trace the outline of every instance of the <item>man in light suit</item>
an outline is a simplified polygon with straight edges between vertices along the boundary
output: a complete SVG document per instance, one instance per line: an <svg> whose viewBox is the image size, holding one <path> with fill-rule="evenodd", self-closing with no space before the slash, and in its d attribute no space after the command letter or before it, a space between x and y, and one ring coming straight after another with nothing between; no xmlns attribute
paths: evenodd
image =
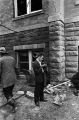
<svg viewBox="0 0 79 120"><path fill-rule="evenodd" d="M6 97L7 101L9 101L10 101L9 103L10 105L14 107L15 103L14 105L14 100L12 99L11 98L13 97L13 92L12 94L13 90L16 80L17 75L16 77L17 73L16 72L16 66L15 59L12 57L8 55L10 54L7 53L5 48L3 47L1 47L0 50L0 56L1 54L0 63L0 74L1 82L3 89L4 96ZM11 100L11 101L9 100L11 99Z"/></svg>
<svg viewBox="0 0 79 120"><path fill-rule="evenodd" d="M33 68L35 75L35 86L34 97L34 101L36 106L39 106L39 101L45 101L44 98L44 92L43 94L44 86L44 74L43 65L41 64L44 57L42 53L39 53L36 60L35 60L33 64Z"/></svg>

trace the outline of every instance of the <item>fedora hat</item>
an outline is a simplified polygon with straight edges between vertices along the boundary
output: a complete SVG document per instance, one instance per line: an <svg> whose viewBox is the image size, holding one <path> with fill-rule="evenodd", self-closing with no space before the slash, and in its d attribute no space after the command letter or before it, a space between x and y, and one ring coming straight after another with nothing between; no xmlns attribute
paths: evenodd
<svg viewBox="0 0 79 120"><path fill-rule="evenodd" d="M0 53L6 53L6 51L5 47L0 47Z"/></svg>

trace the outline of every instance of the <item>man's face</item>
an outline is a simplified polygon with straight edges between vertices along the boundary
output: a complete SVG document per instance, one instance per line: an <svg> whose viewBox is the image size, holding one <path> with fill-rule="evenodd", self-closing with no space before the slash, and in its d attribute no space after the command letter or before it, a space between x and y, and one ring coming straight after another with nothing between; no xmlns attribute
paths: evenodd
<svg viewBox="0 0 79 120"><path fill-rule="evenodd" d="M44 58L43 54L42 56L39 57L39 60L41 63Z"/></svg>

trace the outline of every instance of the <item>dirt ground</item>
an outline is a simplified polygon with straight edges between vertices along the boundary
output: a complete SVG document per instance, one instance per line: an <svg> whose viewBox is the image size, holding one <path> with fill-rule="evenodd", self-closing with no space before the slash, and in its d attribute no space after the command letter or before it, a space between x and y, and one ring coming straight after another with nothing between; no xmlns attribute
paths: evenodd
<svg viewBox="0 0 79 120"><path fill-rule="evenodd" d="M11 107L7 105L7 106L1 108L0 111L0 120L79 120L79 97L75 97L70 90L71 89L65 88L66 98L63 102L64 103L60 106L57 105L53 103L53 95L47 94L46 93L44 94L46 99L47 99L47 102L40 102L40 107L35 106L34 101L34 99L26 96L23 96L16 100L17 104L17 109L15 113L11 113ZM26 81L24 84L23 81L21 81L17 83L14 90L14 95L20 88L25 91L29 90L33 92L34 91L34 87L31 87L27 86ZM1 92L0 97L0 106L6 102L5 98L3 96ZM19 95L15 95L16 98Z"/></svg>

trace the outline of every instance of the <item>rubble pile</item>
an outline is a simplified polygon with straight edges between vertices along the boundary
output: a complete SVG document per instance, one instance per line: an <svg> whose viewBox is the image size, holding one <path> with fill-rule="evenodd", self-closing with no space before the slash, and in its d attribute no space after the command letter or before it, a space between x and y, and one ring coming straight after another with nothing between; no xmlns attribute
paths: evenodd
<svg viewBox="0 0 79 120"><path fill-rule="evenodd" d="M50 94L53 95L53 103L58 105L62 105L64 102L66 98L66 94L67 90L66 89L71 86L71 82L69 81L65 82L64 82L55 86L54 86L50 84L44 89L44 93Z"/></svg>

